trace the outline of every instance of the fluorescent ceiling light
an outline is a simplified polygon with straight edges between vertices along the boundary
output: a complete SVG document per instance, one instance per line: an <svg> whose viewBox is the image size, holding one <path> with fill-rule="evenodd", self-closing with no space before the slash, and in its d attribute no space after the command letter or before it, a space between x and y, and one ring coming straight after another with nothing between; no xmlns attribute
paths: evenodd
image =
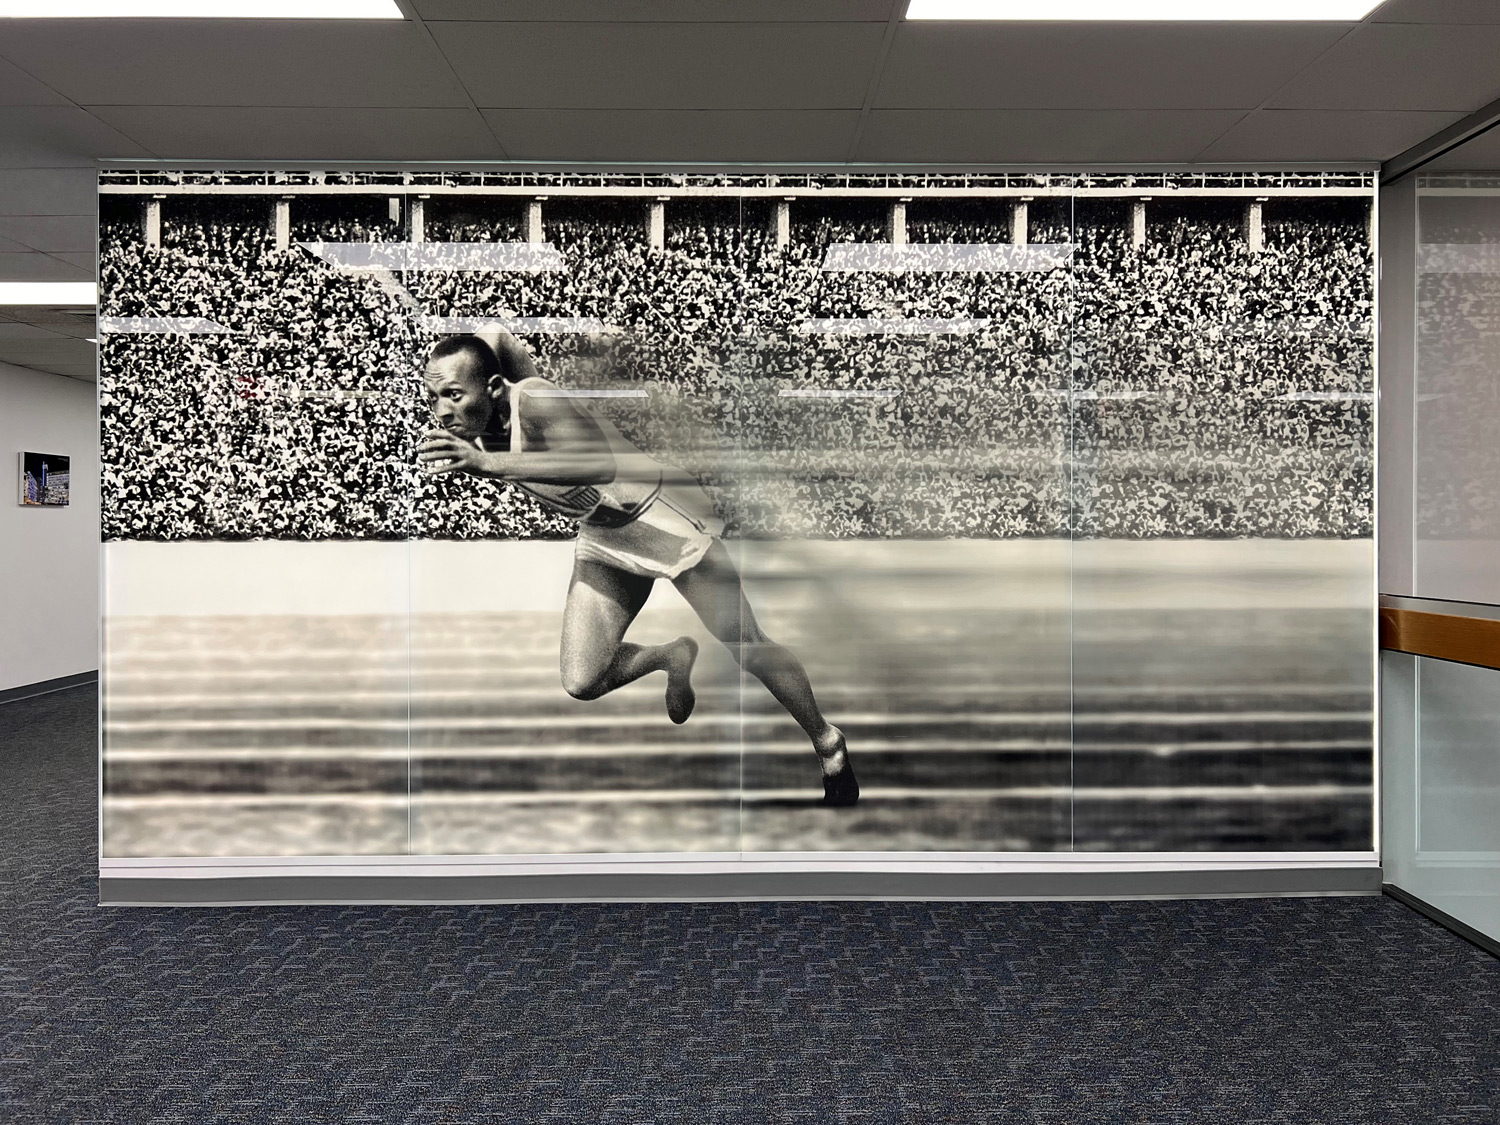
<svg viewBox="0 0 1500 1125"><path fill-rule="evenodd" d="M1384 0L911 0L906 16L907 20L1067 21L1325 21L1358 22Z"/></svg>
<svg viewBox="0 0 1500 1125"><path fill-rule="evenodd" d="M63 18L74 19L111 17L200 19L213 18L299 19L404 19L394 0L49 0L0 0L0 18Z"/></svg>
<svg viewBox="0 0 1500 1125"><path fill-rule="evenodd" d="M97 304L97 284L90 282L0 282L0 305L25 306L91 306Z"/></svg>

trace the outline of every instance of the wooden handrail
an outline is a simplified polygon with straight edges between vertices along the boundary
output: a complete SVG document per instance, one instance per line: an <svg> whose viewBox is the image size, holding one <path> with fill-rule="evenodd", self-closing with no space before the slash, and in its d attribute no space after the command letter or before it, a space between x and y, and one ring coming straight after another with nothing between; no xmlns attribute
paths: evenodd
<svg viewBox="0 0 1500 1125"><path fill-rule="evenodd" d="M1380 648L1496 669L1500 669L1500 620L1382 607L1380 611Z"/></svg>

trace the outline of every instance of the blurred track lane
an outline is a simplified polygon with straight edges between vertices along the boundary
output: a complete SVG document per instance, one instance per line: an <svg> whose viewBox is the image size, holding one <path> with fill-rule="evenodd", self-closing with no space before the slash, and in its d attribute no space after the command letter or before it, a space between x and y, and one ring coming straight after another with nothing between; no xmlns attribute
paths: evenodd
<svg viewBox="0 0 1500 1125"><path fill-rule="evenodd" d="M1053 753L1063 748L1074 753L1152 754L1159 757L1194 753L1281 752L1298 753L1369 749L1368 739L1332 739L1319 742L1284 743L1273 741L1215 741L1176 743L1063 744L1022 739L961 745L950 741L902 741L867 739L860 743L861 756L890 752L910 755L951 753L958 749L995 754ZM110 763L267 761L317 759L406 761L410 758L447 759L469 758L498 761L535 758L539 752L531 747L496 747L484 746L327 748L308 746L255 747L186 749L163 747L112 749L105 756ZM736 756L742 753L804 757L809 751L801 745L758 742L697 742L673 747L680 754ZM605 748L578 745L550 747L541 752L552 758L599 758L602 752L612 758L652 757L663 753L659 743L611 743Z"/></svg>
<svg viewBox="0 0 1500 1125"><path fill-rule="evenodd" d="M866 797L855 810L822 809L816 761L801 733L758 684L748 682L664 585L630 632L646 643L691 631L703 641L697 714L681 728L666 721L659 675L588 704L567 697L557 677L558 605L442 615L146 616L112 618L105 690L104 837L107 856L809 851L1368 850L1372 825L1372 612L1350 596L1356 544L1138 544L1078 549L1095 560L1061 600L1059 571L998 565L1012 554L1052 558L1059 544L872 543L737 544L762 623L803 658L829 717L848 732ZM450 551L462 575L484 576L492 544Z"/></svg>

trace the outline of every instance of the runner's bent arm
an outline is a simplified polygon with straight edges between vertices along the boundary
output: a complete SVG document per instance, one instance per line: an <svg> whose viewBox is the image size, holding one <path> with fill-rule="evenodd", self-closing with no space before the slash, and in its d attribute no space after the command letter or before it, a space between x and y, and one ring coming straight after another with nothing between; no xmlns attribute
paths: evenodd
<svg viewBox="0 0 1500 1125"><path fill-rule="evenodd" d="M490 479L553 484L604 484L616 479L616 465L608 442L596 422L566 398L526 395L528 401L522 421L528 448L525 452L490 452L444 430L429 430L425 435L417 456L427 473L435 474L459 471Z"/></svg>

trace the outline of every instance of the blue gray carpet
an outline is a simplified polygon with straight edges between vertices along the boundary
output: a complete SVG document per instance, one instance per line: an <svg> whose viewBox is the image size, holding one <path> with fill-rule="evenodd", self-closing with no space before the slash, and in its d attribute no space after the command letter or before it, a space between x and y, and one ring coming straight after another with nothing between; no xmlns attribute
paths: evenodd
<svg viewBox="0 0 1500 1125"><path fill-rule="evenodd" d="M0 786L6 801L0 893L0 1120L8 1122L815 1123L1356 1123L1500 1122L1500 963L1388 898L1099 903L594 905L433 908L107 909L95 907L94 698L90 687L0 706Z"/></svg>

